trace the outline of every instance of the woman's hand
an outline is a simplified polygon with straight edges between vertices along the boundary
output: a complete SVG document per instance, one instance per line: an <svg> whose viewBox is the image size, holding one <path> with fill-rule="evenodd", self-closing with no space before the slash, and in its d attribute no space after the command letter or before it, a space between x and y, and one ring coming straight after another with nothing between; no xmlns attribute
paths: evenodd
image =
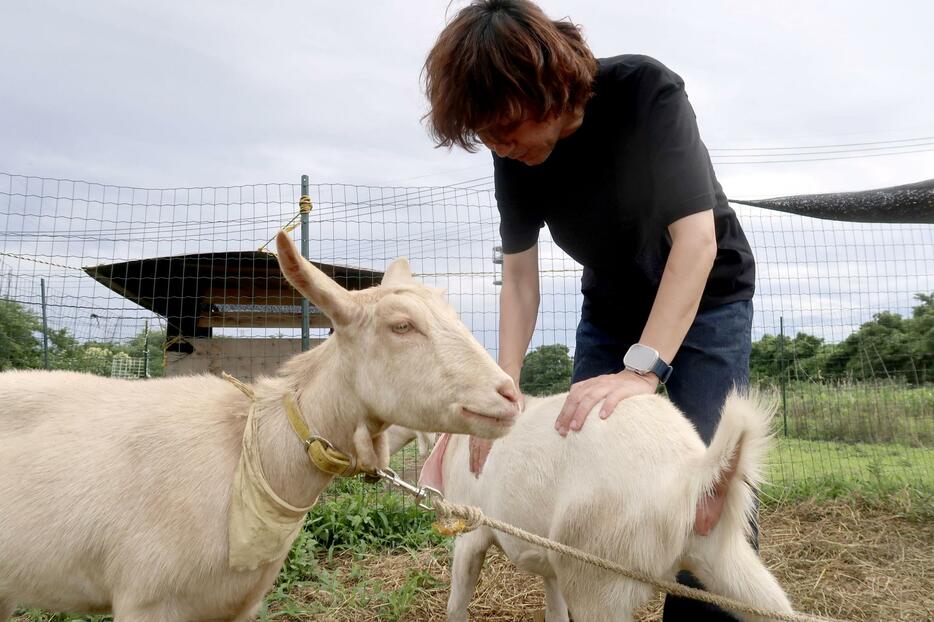
<svg viewBox="0 0 934 622"><path fill-rule="evenodd" d="M494 440L474 436L470 436L468 441L469 453L469 468L471 473L478 477L487 458Z"/></svg>
<svg viewBox="0 0 934 622"><path fill-rule="evenodd" d="M598 376L573 384L569 394L555 424L555 429L564 437L569 430L576 431L581 429L587 416L598 402L604 402L600 412L600 418L605 419L612 413L619 402L626 398L641 394L653 394L656 390L658 383L657 377L653 374L641 375L628 370L617 373Z"/></svg>
<svg viewBox="0 0 934 622"><path fill-rule="evenodd" d="M477 478L482 471L483 466L487 458L494 440L474 436L470 436L468 441L469 455L469 469ZM520 414L525 409L525 398L516 382L517 395L517 402Z"/></svg>

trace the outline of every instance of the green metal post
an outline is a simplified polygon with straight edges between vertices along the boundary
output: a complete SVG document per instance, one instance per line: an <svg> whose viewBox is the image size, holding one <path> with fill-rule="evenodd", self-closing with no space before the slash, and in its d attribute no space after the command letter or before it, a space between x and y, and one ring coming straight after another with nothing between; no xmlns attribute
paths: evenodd
<svg viewBox="0 0 934 622"><path fill-rule="evenodd" d="M306 260L310 260L309 255L309 209L306 209L306 204L310 209L310 201L303 200L308 197L309 181L308 175L302 175L301 180L301 189L302 201L300 201L301 237L301 254ZM301 302L301 309L302 313L301 320L301 348L303 352L309 350L310 346L310 308L308 300L303 298Z"/></svg>
<svg viewBox="0 0 934 622"><path fill-rule="evenodd" d="M149 324L147 319L144 324L144 342L143 346L144 368L144 378L150 378L150 357L148 348L149 336Z"/></svg>
<svg viewBox="0 0 934 622"><path fill-rule="evenodd" d="M785 375L784 352L784 344L785 338L783 326L783 316L780 316L780 339L779 343L780 349L780 380L782 407L783 425L784 436L788 437L787 424L787 413L786 398Z"/></svg>

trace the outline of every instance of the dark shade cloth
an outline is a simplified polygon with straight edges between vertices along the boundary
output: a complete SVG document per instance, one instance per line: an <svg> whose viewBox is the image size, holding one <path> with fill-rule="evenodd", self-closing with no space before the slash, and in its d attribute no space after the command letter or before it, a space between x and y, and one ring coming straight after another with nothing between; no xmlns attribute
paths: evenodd
<svg viewBox="0 0 934 622"><path fill-rule="evenodd" d="M916 223L929 224L934 223L934 179L909 184L863 191L790 196L756 200L732 200L736 203L822 219L871 223Z"/></svg>

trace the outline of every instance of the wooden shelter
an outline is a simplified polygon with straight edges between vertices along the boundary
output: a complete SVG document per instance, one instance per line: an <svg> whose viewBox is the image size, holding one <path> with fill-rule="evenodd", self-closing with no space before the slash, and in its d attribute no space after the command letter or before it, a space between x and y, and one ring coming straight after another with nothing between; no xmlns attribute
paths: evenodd
<svg viewBox="0 0 934 622"><path fill-rule="evenodd" d="M235 251L152 258L83 268L87 274L110 289L166 319L166 375L227 371L245 379L275 371L284 359L301 350L300 339L254 338L215 338L214 328L301 328L301 296L282 275L274 254L257 251ZM382 272L344 266L311 262L346 289L355 290L378 285L382 278ZM311 304L308 326L320 328L330 327L329 319Z"/></svg>

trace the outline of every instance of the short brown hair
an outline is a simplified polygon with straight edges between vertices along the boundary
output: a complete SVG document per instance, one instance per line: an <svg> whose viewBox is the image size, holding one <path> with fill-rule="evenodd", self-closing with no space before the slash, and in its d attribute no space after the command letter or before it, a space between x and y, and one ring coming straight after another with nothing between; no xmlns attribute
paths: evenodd
<svg viewBox="0 0 934 622"><path fill-rule="evenodd" d="M458 145L469 151L475 151L479 142L477 133L500 123L519 120L530 115L539 121L582 106L590 96L597 64L578 27L568 21L553 21L535 4L527 0L476 0L459 12L440 34L424 65L425 89L431 109L425 116L429 121L429 131L439 147Z"/></svg>

